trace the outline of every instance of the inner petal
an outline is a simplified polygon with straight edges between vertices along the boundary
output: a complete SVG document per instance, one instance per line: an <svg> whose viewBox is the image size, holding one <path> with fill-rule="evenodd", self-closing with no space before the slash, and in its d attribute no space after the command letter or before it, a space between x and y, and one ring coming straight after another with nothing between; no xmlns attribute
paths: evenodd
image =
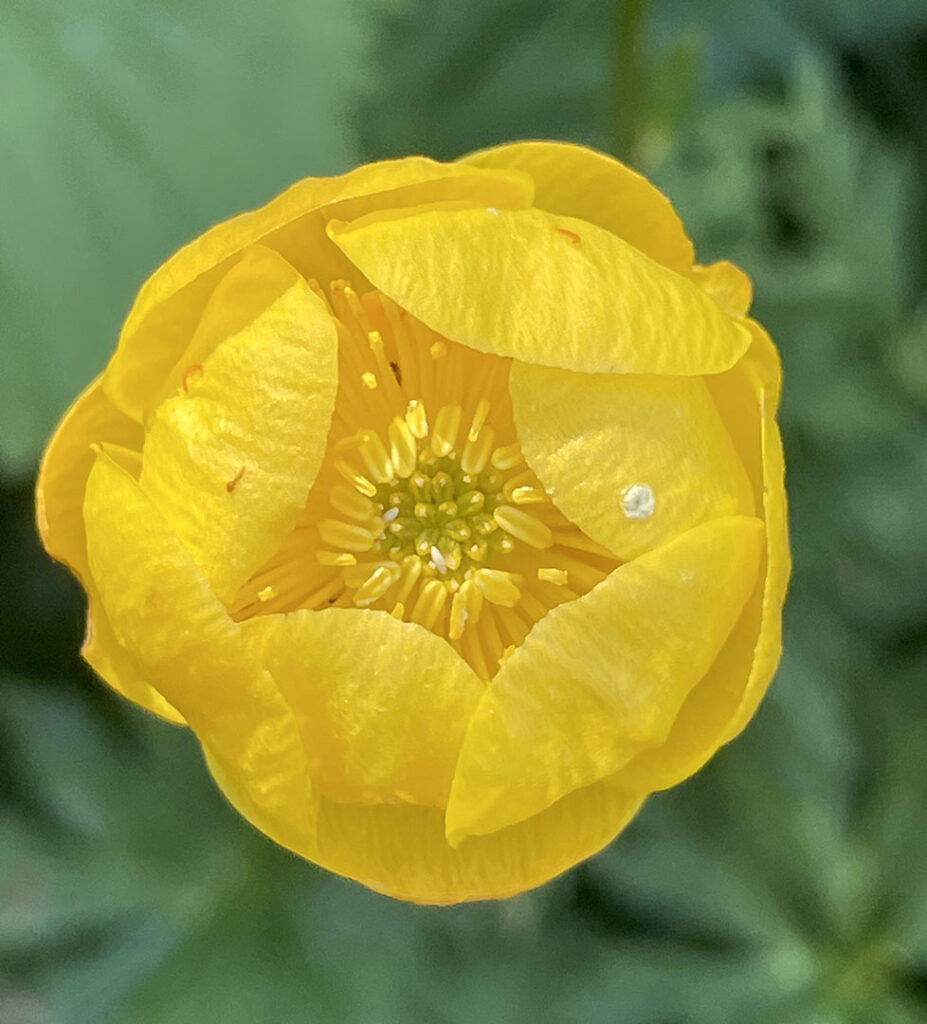
<svg viewBox="0 0 927 1024"><path fill-rule="evenodd" d="M531 627L552 607L585 594L619 564L607 550L590 539L556 509L540 481L525 462L514 423L508 385L511 360L469 349L436 334L376 290L360 296L347 282L333 282L324 295L339 325L339 386L325 457L297 526L274 555L241 588L230 611L238 619L305 608L341 607L385 610L400 619L417 623L447 640L483 679L490 680L505 656L521 644Z"/></svg>

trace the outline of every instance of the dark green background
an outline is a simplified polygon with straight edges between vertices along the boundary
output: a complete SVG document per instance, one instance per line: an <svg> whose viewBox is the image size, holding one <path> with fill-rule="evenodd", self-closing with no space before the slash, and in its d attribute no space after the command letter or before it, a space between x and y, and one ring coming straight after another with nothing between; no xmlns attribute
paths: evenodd
<svg viewBox="0 0 927 1024"><path fill-rule="evenodd" d="M927 4L922 0L625 0L264 0L263 4L206 0L0 0L0 943L0 1023L10 1024L282 1024L309 1022L552 1024L829 1024L927 1021L927 86ZM119 701L78 661L83 599L74 581L41 553L33 532L31 498L36 459L58 415L105 361L140 280L178 245L217 219L262 202L298 176L339 171L365 159L416 152L450 158L474 147L525 135L578 139L629 158L671 194L704 260L732 257L756 279L756 312L780 343L787 378L783 412L796 560L783 667L755 723L694 780L653 800L612 848L543 889L501 904L423 910L374 895L280 851L237 818L216 794L190 736Z"/></svg>

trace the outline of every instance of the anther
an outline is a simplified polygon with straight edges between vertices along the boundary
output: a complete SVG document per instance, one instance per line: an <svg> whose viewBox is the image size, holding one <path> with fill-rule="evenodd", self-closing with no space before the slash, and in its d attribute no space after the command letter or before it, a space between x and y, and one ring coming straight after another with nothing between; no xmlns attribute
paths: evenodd
<svg viewBox="0 0 927 1024"><path fill-rule="evenodd" d="M430 346L429 351L432 359L437 360L444 357L447 352L447 346L443 340L436 341Z"/></svg>
<svg viewBox="0 0 927 1024"><path fill-rule="evenodd" d="M323 520L319 525L319 531L323 541L333 547L346 549L352 551L363 552L371 549L376 538L374 534L359 525L349 524L339 520Z"/></svg>
<svg viewBox="0 0 927 1024"><path fill-rule="evenodd" d="M500 570L481 568L474 573L473 581L485 598L494 604L510 607L517 605L521 597L521 590L519 584L519 578L513 574Z"/></svg>
<svg viewBox="0 0 927 1024"><path fill-rule="evenodd" d="M520 446L516 443L510 445L499 447L493 452L490 460L493 467L500 470L506 470L511 469L519 465L523 462L523 457Z"/></svg>
<svg viewBox="0 0 927 1024"><path fill-rule="evenodd" d="M552 532L548 526L539 519L517 507L500 505L493 512L493 518L496 524L517 539L539 550L549 548L553 542Z"/></svg>
<svg viewBox="0 0 927 1024"><path fill-rule="evenodd" d="M485 468L491 455L495 434L491 427L485 426L475 440L468 440L464 447L461 459L461 468L466 474L473 475L481 473Z"/></svg>
<svg viewBox="0 0 927 1024"><path fill-rule="evenodd" d="M428 436L428 422L425 408L423 403L413 399L408 404L405 415L406 422L413 436L421 440Z"/></svg>
<svg viewBox="0 0 927 1024"><path fill-rule="evenodd" d="M388 428L388 435L390 443L390 457L396 474L402 479L408 478L414 471L416 466L417 445L413 434L408 423L400 417L395 417Z"/></svg>
<svg viewBox="0 0 927 1024"><path fill-rule="evenodd" d="M335 460L335 469L363 495L371 498L375 496L377 492L376 485L363 475L357 473L356 469L344 460Z"/></svg>
<svg viewBox="0 0 927 1024"><path fill-rule="evenodd" d="M459 430L462 413L461 406L456 404L442 407L436 416L431 443L432 449L436 455L440 457L448 455L453 449Z"/></svg>
<svg viewBox="0 0 927 1024"><path fill-rule="evenodd" d="M265 603L273 599L276 595L276 591L273 586L267 585L257 593L257 598L261 603Z"/></svg>
<svg viewBox="0 0 927 1024"><path fill-rule="evenodd" d="M363 522L371 518L375 515L377 507L368 497L360 493L354 488L338 484L331 488L329 499L333 508L349 517Z"/></svg>
<svg viewBox="0 0 927 1024"><path fill-rule="evenodd" d="M363 383L368 389L373 390L377 388L377 379L375 374L370 371L366 371L361 374L361 379Z"/></svg>
<svg viewBox="0 0 927 1024"><path fill-rule="evenodd" d="M485 399L481 399L478 403L474 413L468 433L468 441L475 442L478 438L481 430L486 421L490 407L490 403Z"/></svg>
<svg viewBox="0 0 927 1024"><path fill-rule="evenodd" d="M546 582L561 586L568 584L568 574L565 570L551 567L542 567L537 569L537 579L542 582Z"/></svg>
<svg viewBox="0 0 927 1024"><path fill-rule="evenodd" d="M345 552L333 552L321 550L316 553L316 558L320 565L330 566L349 567L358 564L355 555Z"/></svg>
<svg viewBox="0 0 927 1024"><path fill-rule="evenodd" d="M422 588L410 615L411 620L417 623L430 630L435 624L447 600L448 591L444 584L436 580L429 580Z"/></svg>
<svg viewBox="0 0 927 1024"><path fill-rule="evenodd" d="M377 567L355 593L353 601L356 607L368 607L385 595L399 580L402 571L397 565L391 563L387 565L381 565Z"/></svg>

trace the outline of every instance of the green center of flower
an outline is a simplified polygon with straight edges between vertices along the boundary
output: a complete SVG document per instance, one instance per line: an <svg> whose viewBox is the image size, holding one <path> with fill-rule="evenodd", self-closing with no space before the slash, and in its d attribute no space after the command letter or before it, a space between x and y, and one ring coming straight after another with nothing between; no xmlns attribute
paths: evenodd
<svg viewBox="0 0 927 1024"><path fill-rule="evenodd" d="M390 595L393 613L432 628L450 600L448 637L459 640L468 624L479 620L483 599L504 607L515 607L521 600L523 577L505 566L519 542L539 551L553 546L553 530L528 507L547 504L548 497L524 462L518 443L496 447L489 400L479 400L468 424L464 424L461 404L441 405L431 426L424 400L409 400L404 416L394 416L384 438L372 430L362 430L341 442L336 468L346 482L333 485L328 499L334 515L318 524L321 538L331 549L317 552L320 563L341 566L356 607L369 607ZM567 583L567 573L550 567L545 578L552 583ZM376 552L383 560L357 562L361 553Z"/></svg>

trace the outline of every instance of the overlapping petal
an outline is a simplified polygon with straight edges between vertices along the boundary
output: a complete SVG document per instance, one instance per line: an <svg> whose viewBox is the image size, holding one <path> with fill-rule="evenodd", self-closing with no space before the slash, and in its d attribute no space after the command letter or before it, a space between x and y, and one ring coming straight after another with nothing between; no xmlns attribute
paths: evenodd
<svg viewBox="0 0 927 1024"><path fill-rule="evenodd" d="M453 845L469 835L488 833L529 817L568 793L619 771L637 751L663 742L686 695L707 672L734 625L755 582L762 548L762 523L749 517L733 517L701 525L666 545L618 568L586 596L559 606L538 622L521 646L502 665L470 723L448 805L446 834Z"/></svg>
<svg viewBox="0 0 927 1024"><path fill-rule="evenodd" d="M520 171L530 175L535 185L535 206L554 214L580 219L607 229L656 261L682 274L690 272L694 258L693 245L669 199L645 178L613 157L573 143L537 140L516 142L486 149L464 157L462 162L492 169Z"/></svg>
<svg viewBox="0 0 927 1024"><path fill-rule="evenodd" d="M467 722L486 688L473 671L443 639L415 624L397 620L386 612L334 608L257 617L242 623L243 636L258 662L268 669L293 710L306 742L310 770L320 793L343 803L403 802L440 807L445 805Z"/></svg>
<svg viewBox="0 0 927 1024"><path fill-rule="evenodd" d="M627 242L596 225L536 209L510 210L480 208L369 215L350 223L331 221L328 231L332 239L371 283L437 332L480 351L513 357L522 361L588 372L652 373L687 375L722 372L735 364L751 342L746 327L726 315L699 285L648 258Z"/></svg>
<svg viewBox="0 0 927 1024"><path fill-rule="evenodd" d="M100 453L88 478L84 507L90 572L118 643L131 652L142 674L186 719L221 770L227 792L248 817L284 845L310 852L314 843L314 806L305 754L293 714L263 667L254 659L242 639L240 627L230 619L184 545L133 478L107 456Z"/></svg>
<svg viewBox="0 0 927 1024"><path fill-rule="evenodd" d="M586 534L625 561L654 548L704 521L733 515L753 515L754 493L741 461L702 378L627 375L589 375L515 362L509 375L515 422L526 460L541 480L555 505ZM638 494L647 495L646 507L634 504Z"/></svg>
<svg viewBox="0 0 927 1024"><path fill-rule="evenodd" d="M210 296L236 255L259 241L276 250L307 275L328 279L345 276L346 265L325 237L325 223L330 216L358 217L372 209L412 207L440 200L454 199L481 204L522 207L531 203L533 189L529 178L516 172L494 171L458 164L444 164L422 157L372 163L333 178L310 178L300 181L262 208L239 215L216 226L177 252L143 286L121 332L119 346L106 372L106 391L116 405L135 419L142 419L163 379L183 351Z"/></svg>
<svg viewBox="0 0 927 1024"><path fill-rule="evenodd" d="M188 371L182 389L159 405L146 436L140 484L198 563L217 595L228 603L249 574L271 554L295 524L322 460L337 388L337 331L323 302L290 265L268 250L255 252L244 265L253 287L227 292L214 314L217 325L207 318L193 342L216 341L229 326L244 325Z"/></svg>

